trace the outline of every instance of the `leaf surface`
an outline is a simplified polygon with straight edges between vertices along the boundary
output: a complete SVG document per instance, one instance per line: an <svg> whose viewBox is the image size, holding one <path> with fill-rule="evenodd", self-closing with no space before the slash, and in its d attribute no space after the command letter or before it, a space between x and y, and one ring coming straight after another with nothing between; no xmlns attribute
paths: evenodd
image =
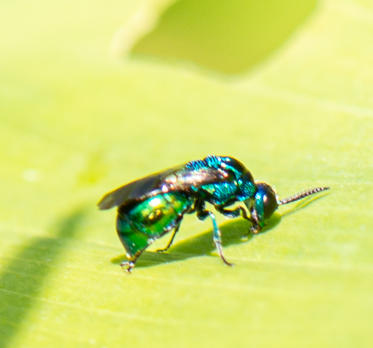
<svg viewBox="0 0 373 348"><path fill-rule="evenodd" d="M259 53L232 78L220 74L228 65L211 63L211 56L202 61L158 56L150 49L144 59L119 59L107 54L113 34L134 24L134 17L150 3L110 0L105 3L69 0L59 3L39 0L32 2L5 2L1 5L0 38L0 150L2 162L0 173L1 202L0 207L0 347L220 347L370 347L372 339L373 236L372 232L373 84L373 7L368 0L329 0L308 3L307 11L289 26L289 32L280 33L274 42L261 43L260 37L251 37L250 46ZM94 206L104 193L137 178L209 154L231 155L245 163L255 178L273 185L281 198L310 187L328 185L330 192L315 199L281 208L264 233L244 239L249 226L245 221L218 218L222 231L225 256L236 265L231 269L222 263L213 247L210 222L198 222L195 216L186 216L169 254L156 254L154 250L166 245L168 237L158 241L142 256L132 275L123 274L118 264L125 254L114 230L115 211L101 212ZM182 36L189 53L202 42L196 29L206 27L205 33L212 34L208 14L195 16L196 26ZM147 37L165 40L167 6L155 26L134 39L132 49ZM268 28L265 40L272 37L276 23L265 17ZM240 37L234 51L236 55L244 41ZM180 10L175 16L191 16ZM282 16L292 16L292 12L282 11Z"/></svg>

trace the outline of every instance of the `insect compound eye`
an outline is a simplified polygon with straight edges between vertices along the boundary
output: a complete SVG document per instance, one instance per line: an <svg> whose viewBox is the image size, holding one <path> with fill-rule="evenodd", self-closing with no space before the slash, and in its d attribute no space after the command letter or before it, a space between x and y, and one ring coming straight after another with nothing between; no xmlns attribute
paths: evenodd
<svg viewBox="0 0 373 348"><path fill-rule="evenodd" d="M278 207L278 203L277 199L276 194L272 188L268 185L264 183L256 183L257 191L255 195L254 204L254 208L256 212L259 222L263 224L266 219L270 218L273 213Z"/></svg>

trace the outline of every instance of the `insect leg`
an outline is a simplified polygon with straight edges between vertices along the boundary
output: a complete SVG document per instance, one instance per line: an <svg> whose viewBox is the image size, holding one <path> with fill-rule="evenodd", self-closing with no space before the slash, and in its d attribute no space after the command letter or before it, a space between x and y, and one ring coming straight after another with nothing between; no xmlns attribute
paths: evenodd
<svg viewBox="0 0 373 348"><path fill-rule="evenodd" d="M261 228L258 224L254 224L254 225L250 227L250 232L254 234L258 234L261 230Z"/></svg>
<svg viewBox="0 0 373 348"><path fill-rule="evenodd" d="M251 216L252 225L250 229L250 232L254 234L256 234L260 232L261 230L261 226L259 224L257 214L255 209L251 209L253 210L250 210Z"/></svg>
<svg viewBox="0 0 373 348"><path fill-rule="evenodd" d="M240 215L245 219L251 222L252 226L250 228L250 232L255 234L260 232L261 229L257 222L254 218L247 216L247 211L241 206L233 210L226 209L223 207L216 207L217 210L224 215L232 218L240 216Z"/></svg>
<svg viewBox="0 0 373 348"><path fill-rule="evenodd" d="M243 218L251 222L253 222L253 220L248 216L246 211L242 206L238 207L237 208L232 210L226 209L223 207L221 207L217 206L216 209L221 213L226 216L234 218L235 217L237 217L241 215Z"/></svg>
<svg viewBox="0 0 373 348"><path fill-rule="evenodd" d="M135 266L136 261L138 257L139 256L135 256L135 257L129 260L124 261L120 263L120 266L123 268L127 267L125 268L126 272L131 273L131 271Z"/></svg>
<svg viewBox="0 0 373 348"><path fill-rule="evenodd" d="M227 261L223 253L221 239L221 233L218 227L215 216L212 212L205 210L204 210L196 212L199 219L204 220L208 215L211 219L213 224L213 240L218 252L220 257L225 264L229 266L233 266L233 264Z"/></svg>
<svg viewBox="0 0 373 348"><path fill-rule="evenodd" d="M176 234L178 231L180 226L181 220L177 225L174 230L171 238L169 242L165 248L156 250L158 252L164 252L168 250L172 244Z"/></svg>

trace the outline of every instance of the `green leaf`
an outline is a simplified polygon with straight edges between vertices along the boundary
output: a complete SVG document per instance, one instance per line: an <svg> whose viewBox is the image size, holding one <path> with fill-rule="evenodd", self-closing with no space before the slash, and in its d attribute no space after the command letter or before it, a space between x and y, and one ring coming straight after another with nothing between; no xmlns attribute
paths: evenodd
<svg viewBox="0 0 373 348"><path fill-rule="evenodd" d="M40 0L31 3L6 1L1 5L0 74L0 150L1 156L0 185L2 196L0 203L0 347L228 347L371 347L372 338L373 239L372 235L373 81L372 58L373 6L369 0L342 0L308 1L299 6L289 0L251 7L254 2L233 2L233 7L209 1L198 7L198 2L182 0L167 7L165 2L108 1L104 3L68 0L59 3ZM168 237L161 239L145 252L131 275L124 274L118 265L125 255L114 229L115 211L101 212L94 206L104 193L133 179L208 154L228 154L241 160L252 171L254 178L273 184L281 198L311 187L327 185L332 189L318 198L281 208L263 233L243 239L249 225L240 219L230 220L217 216L222 230L225 256L236 265L227 268L214 251L210 222L199 222L195 216L186 216L169 254L156 254L154 250L167 244ZM107 54L137 22L139 28L126 47L132 58L120 59ZM167 34L180 40L181 51L174 47L157 53L154 44L160 39L167 48ZM220 24L230 27L237 17L238 29L223 35ZM233 48L216 57L230 38ZM152 15L141 17L145 7ZM190 30L177 35L175 28ZM251 32L247 47L243 40ZM158 23L154 19L163 7ZM140 52L146 59L135 59ZM234 80L223 74L235 74Z"/></svg>

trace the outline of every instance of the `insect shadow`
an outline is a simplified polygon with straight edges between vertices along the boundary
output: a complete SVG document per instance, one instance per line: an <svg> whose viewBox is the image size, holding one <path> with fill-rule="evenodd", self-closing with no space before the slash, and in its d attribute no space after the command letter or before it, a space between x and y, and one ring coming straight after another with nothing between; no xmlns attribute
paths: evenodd
<svg viewBox="0 0 373 348"><path fill-rule="evenodd" d="M161 264L184 260L195 257L208 255L215 251L215 246L212 237L212 228L208 231L175 244L169 249L167 253L161 253L154 251L145 251L141 256L136 264L136 268L149 267ZM243 219L239 218L219 226L221 231L223 247L225 247L250 241L255 235L249 232L250 223ZM282 219L306 207L315 201L324 197L326 194L314 197L310 197L299 203L281 214L275 213L271 218L263 229L258 235L260 235L268 232L278 225ZM121 254L113 258L111 262L115 264L119 264L125 259L125 255ZM164 237L165 243L169 240Z"/></svg>
<svg viewBox="0 0 373 348"><path fill-rule="evenodd" d="M198 235L177 243L169 249L167 253L161 253L154 251L145 251L141 256L136 264L136 268L155 266L156 265L178 261L200 256L204 256L212 253L215 249L212 237L213 233L211 228L210 230ZM253 236L249 229L251 224L242 219L236 219L220 226L220 229L222 237L222 243L224 247L249 241ZM275 214L268 223L266 227L262 230L260 234L267 232L274 227L280 222L281 218L278 214ZM125 257L123 254L111 259L112 263L119 264ZM167 238L165 238L165 243L167 242Z"/></svg>

